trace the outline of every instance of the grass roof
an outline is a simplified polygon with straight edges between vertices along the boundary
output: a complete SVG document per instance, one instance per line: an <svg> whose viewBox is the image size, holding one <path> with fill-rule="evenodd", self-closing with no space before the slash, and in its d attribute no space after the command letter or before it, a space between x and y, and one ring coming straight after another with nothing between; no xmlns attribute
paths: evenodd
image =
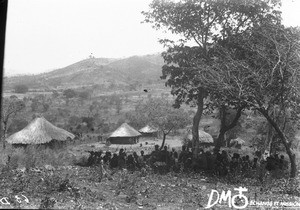
<svg viewBox="0 0 300 210"><path fill-rule="evenodd" d="M134 137L141 136L141 134L136 130L130 126L126 123L124 123L110 135L109 138L114 137Z"/></svg>
<svg viewBox="0 0 300 210"><path fill-rule="evenodd" d="M199 142L202 143L214 143L213 137L208 133L204 132L206 131L200 130L199 131ZM190 139L192 139L192 134L189 134L188 137Z"/></svg>
<svg viewBox="0 0 300 210"><path fill-rule="evenodd" d="M42 144L47 143L53 140L64 141L68 139L68 137L72 139L75 137L73 134L63 129L57 127L52 124L42 117L37 117L39 118L36 118L23 129L20 131L10 136L6 139L7 142L11 144Z"/></svg>
<svg viewBox="0 0 300 210"><path fill-rule="evenodd" d="M158 131L159 130L148 125L146 125L146 126L140 129L139 132L144 133L153 133Z"/></svg>

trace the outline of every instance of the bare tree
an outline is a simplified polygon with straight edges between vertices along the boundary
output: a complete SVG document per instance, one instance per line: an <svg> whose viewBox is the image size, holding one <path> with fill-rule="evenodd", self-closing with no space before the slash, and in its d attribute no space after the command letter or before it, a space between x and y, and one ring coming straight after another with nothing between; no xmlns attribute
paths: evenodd
<svg viewBox="0 0 300 210"><path fill-rule="evenodd" d="M1 129L2 134L1 135L3 146L4 150L5 148L5 139L7 136L7 131L11 122L16 116L18 113L22 111L25 107L25 103L21 100L15 99L11 99L3 98L2 103L1 126L2 124Z"/></svg>

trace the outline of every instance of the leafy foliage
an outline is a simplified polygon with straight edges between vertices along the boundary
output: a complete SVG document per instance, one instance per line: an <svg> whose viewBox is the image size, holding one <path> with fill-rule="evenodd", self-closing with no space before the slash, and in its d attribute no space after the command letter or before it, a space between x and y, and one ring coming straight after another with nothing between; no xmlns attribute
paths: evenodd
<svg viewBox="0 0 300 210"><path fill-rule="evenodd" d="M163 142L161 147L163 147L165 140L166 136L172 131L179 129L184 128L190 123L189 121L188 114L182 109L177 109L173 108L171 103L167 100L158 98L154 99L150 98L148 100L136 107L136 112L143 118L147 120L147 122L155 128L158 128L163 134Z"/></svg>
<svg viewBox="0 0 300 210"><path fill-rule="evenodd" d="M155 0L150 4L149 12L141 12L144 14L146 23L150 23L157 30L165 29L173 34L180 35L181 39L176 43L174 40L164 39L159 40L164 46L168 48L162 55L166 63L163 67L162 72L162 79L166 79L166 85L171 87L171 94L176 96L174 107L179 107L183 102L197 107L197 111L193 120L193 127L192 131L193 137L193 146L196 154L199 146L198 126L204 109L204 98L209 95L210 99L219 105L226 105L230 102L238 102L224 99L227 103L223 101L225 95L215 89L208 87L209 81L204 82L201 78L204 71L210 71L210 66L214 64L216 54L210 52L214 51L215 45L224 40L230 39L235 36L241 34L251 31L254 26L260 24L267 19L270 22L276 22L280 17L280 13L276 7L280 5L280 1L266 1L262 0L248 1L234 1L194 0L192 1L186 0L178 2ZM244 107L240 103L236 103L238 107ZM213 80L214 76L209 79Z"/></svg>

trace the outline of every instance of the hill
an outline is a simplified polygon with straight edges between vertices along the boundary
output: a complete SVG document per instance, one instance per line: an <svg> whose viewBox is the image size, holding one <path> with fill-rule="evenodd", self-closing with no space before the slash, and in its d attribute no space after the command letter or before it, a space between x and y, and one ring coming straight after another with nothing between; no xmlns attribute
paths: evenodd
<svg viewBox="0 0 300 210"><path fill-rule="evenodd" d="M84 86L108 84L111 83L129 85L135 82L144 83L154 83L160 80L161 72L161 68L163 64L163 59L158 53L153 55L136 56L120 59L122 58L91 58L80 61L65 67L48 72L36 75L25 75L9 77L4 77L4 90L12 89L15 84L25 84L32 89L49 89L73 87Z"/></svg>

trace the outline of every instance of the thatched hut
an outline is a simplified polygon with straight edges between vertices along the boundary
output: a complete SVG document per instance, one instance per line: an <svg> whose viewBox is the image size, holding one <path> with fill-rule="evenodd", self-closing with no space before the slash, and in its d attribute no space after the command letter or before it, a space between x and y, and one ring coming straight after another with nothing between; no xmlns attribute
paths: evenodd
<svg viewBox="0 0 300 210"><path fill-rule="evenodd" d="M57 127L52 124L42 117L37 117L39 118L36 118L23 129L20 131L8 137L6 140L10 145L11 143L14 147L18 147L20 146L25 147L28 145L36 145L40 146L43 145L43 146L52 148L56 146L63 146L68 139L73 139L75 136L71 133L63 129Z"/></svg>
<svg viewBox="0 0 300 210"><path fill-rule="evenodd" d="M230 145L236 148L241 148L243 144L244 146L245 142L243 139L242 139L238 137L239 138L233 139L230 141Z"/></svg>
<svg viewBox="0 0 300 210"><path fill-rule="evenodd" d="M141 135L140 133L126 123L124 123L109 136L108 141L112 144L134 144L138 143L139 139L139 138Z"/></svg>
<svg viewBox="0 0 300 210"><path fill-rule="evenodd" d="M210 134L205 132L206 131L200 130L199 131L199 139L200 145L209 146L214 144L214 142L213 138ZM191 140L192 140L192 136L191 132L188 136L188 139Z"/></svg>
<svg viewBox="0 0 300 210"><path fill-rule="evenodd" d="M158 137L158 129L153 127L154 126L147 125L146 126L140 129L139 131L142 135L144 137Z"/></svg>

